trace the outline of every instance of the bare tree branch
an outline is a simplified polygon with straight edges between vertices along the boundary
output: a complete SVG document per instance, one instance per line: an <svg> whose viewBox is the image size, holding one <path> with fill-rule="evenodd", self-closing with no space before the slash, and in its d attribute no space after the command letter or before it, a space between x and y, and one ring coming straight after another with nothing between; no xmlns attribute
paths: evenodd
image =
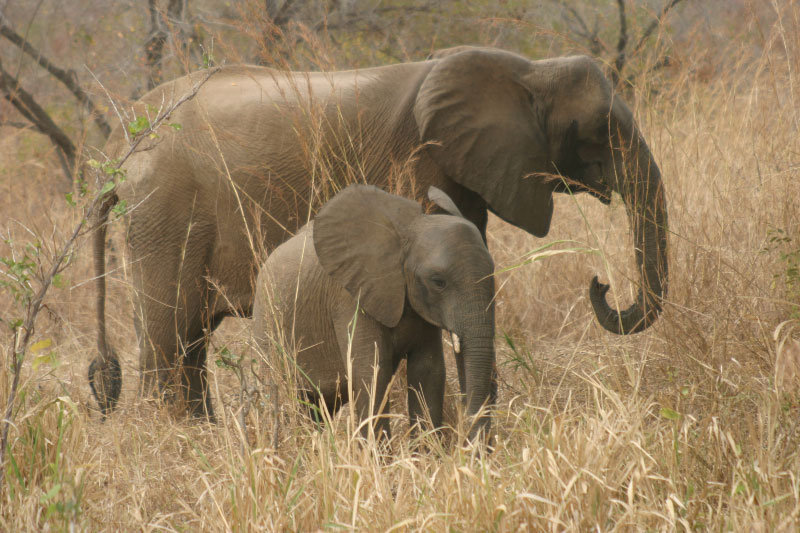
<svg viewBox="0 0 800 533"><path fill-rule="evenodd" d="M617 0L619 19L619 35L616 50L617 54L614 63L614 69L611 74L614 85L618 83L621 72L625 65L626 61L626 47L628 42L627 23L625 9L625 0Z"/></svg>
<svg viewBox="0 0 800 533"><path fill-rule="evenodd" d="M36 60L38 64L64 85L87 110L90 114L98 128L106 138L110 135L111 129L101 112L96 107L83 88L79 85L76 73L71 70L65 70L56 66L43 55L40 51L35 48L24 38L12 29L4 15L0 11L0 34L18 47L24 52Z"/></svg>
<svg viewBox="0 0 800 533"><path fill-rule="evenodd" d="M282 28L290 21L296 10L296 6L294 0L285 0L278 11L273 16L271 12L274 10L273 2L266 0L266 11L275 26Z"/></svg>
<svg viewBox="0 0 800 533"><path fill-rule="evenodd" d="M638 53L647 40L669 12L673 8L683 0L668 0L656 18L648 25L635 46L630 53L634 54ZM622 78L622 72L626 63L626 52L624 46L621 52L619 52L615 61L615 69L612 73L612 78L616 86ZM620 39L622 38L623 28L625 21L623 0L618 0L620 12ZM669 63L669 57L665 58L656 62L656 67L661 68ZM627 38L625 43L627 46Z"/></svg>
<svg viewBox="0 0 800 533"><path fill-rule="evenodd" d="M146 54L147 64L149 68L147 84L148 90L152 89L158 85L163 81L162 72L160 68L163 57L163 50L167 40L168 36L167 32L164 26L163 16L160 12L157 5L157 0L148 0L148 10L150 18L151 35L144 45ZM180 21L184 12L184 4L183 0L169 0L167 8L167 16L170 21Z"/></svg>
<svg viewBox="0 0 800 533"><path fill-rule="evenodd" d="M4 121L0 123L0 127L10 127L18 129L24 129L31 130L37 133L44 134L32 121L27 123L14 121ZM56 148L55 152L61 166L63 172L67 179L71 179L71 170L63 152L57 147Z"/></svg>
<svg viewBox="0 0 800 533"><path fill-rule="evenodd" d="M260 26L262 35L261 44L263 49L253 61L259 65L274 65L277 59L281 61L288 59L284 51L271 52L269 47L277 42L292 40L288 48L293 50L297 37L288 31L288 26L296 12L298 7L294 0L285 0L278 8L276 0L265 0L263 21Z"/></svg>
<svg viewBox="0 0 800 533"><path fill-rule="evenodd" d="M649 23L633 47L629 47L632 37L629 32L626 8L626 0L616 0L619 23L619 29L617 41L614 53L613 68L609 69L609 74L614 84L618 86L623 77L622 73L627 64L628 58L633 56L640 51L648 39L670 11L683 0L667 0L657 16ZM597 24L592 31L578 10L565 0L552 0L552 2L560 6L562 10L562 15L569 26L572 33L588 41L591 54L598 55L602 52L610 52L606 46L598 37ZM660 68L669 63L669 58L655 62ZM566 15L578 25L570 24Z"/></svg>
<svg viewBox="0 0 800 533"><path fill-rule="evenodd" d="M38 130L33 124L14 121L0 121L0 127L10 127L18 129L33 129Z"/></svg>
<svg viewBox="0 0 800 533"><path fill-rule="evenodd" d="M577 23L579 27L571 26L574 33L588 42L590 53L597 56L603 52L607 52L607 46L598 38L598 24L596 19L592 29L590 30L585 20L575 8L565 0L552 0L562 8L563 12L570 15L573 20ZM565 22L569 24L566 16L564 16Z"/></svg>
<svg viewBox="0 0 800 533"><path fill-rule="evenodd" d="M75 164L77 151L75 146L67 134L54 122L50 116L36 101L31 94L21 87L18 79L10 75L3 67L0 60L0 91L7 100L19 111L22 116L28 120L42 133L47 136L62 152L67 164L64 170L68 180L71 182Z"/></svg>
<svg viewBox="0 0 800 533"><path fill-rule="evenodd" d="M558 2L566 12L570 14L575 20L579 25L581 29L581 33L575 32L584 37L590 37L590 31L583 18L577 10L573 6L563 0Z"/></svg>
<svg viewBox="0 0 800 533"><path fill-rule="evenodd" d="M670 0L662 9L657 18L652 21L645 30L636 45L633 49L633 53L638 52L646 41L651 35L671 9L681 2L683 0Z"/></svg>

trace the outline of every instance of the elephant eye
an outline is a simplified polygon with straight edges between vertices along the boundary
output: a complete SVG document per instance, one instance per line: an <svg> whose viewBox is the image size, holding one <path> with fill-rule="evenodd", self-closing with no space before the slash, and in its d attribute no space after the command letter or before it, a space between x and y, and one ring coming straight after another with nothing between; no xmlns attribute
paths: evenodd
<svg viewBox="0 0 800 533"><path fill-rule="evenodd" d="M432 285L435 289L440 291L445 289L447 285L446 280L442 276L438 275L434 275L430 277L430 281Z"/></svg>

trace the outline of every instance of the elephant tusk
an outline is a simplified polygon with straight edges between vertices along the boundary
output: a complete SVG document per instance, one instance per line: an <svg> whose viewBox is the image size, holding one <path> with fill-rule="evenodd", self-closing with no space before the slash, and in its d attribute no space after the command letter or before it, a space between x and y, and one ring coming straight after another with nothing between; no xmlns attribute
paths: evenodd
<svg viewBox="0 0 800 533"><path fill-rule="evenodd" d="M461 349L460 340L458 336L454 333L451 332L451 334L452 342L455 354L460 355Z"/></svg>

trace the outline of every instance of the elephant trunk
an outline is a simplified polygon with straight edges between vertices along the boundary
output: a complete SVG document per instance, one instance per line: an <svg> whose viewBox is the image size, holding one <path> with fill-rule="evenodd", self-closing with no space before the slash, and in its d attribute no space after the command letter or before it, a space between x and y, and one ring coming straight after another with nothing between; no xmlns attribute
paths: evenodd
<svg viewBox="0 0 800 533"><path fill-rule="evenodd" d="M621 150L615 151L615 167L628 172L617 172L618 178L616 190L622 195L634 234L636 264L641 276L641 283L636 300L629 308L619 311L610 307L606 300L607 285L599 283L597 277L593 278L590 288L590 299L599 323L606 329L616 334L638 333L653 324L661 310L661 301L666 294L668 278L667 249L667 235L668 229L666 199L659 169L639 132L634 128Z"/></svg>
<svg viewBox="0 0 800 533"><path fill-rule="evenodd" d="M466 393L466 412L469 417L474 417L480 413L480 417L473 420L468 436L471 441L481 432L487 434L491 425L491 417L489 411L494 400L493 393L493 377L495 365L494 334L494 308L492 303L487 310L484 299L477 319L463 328L460 337L461 351L455 356L462 358L464 372L462 393Z"/></svg>

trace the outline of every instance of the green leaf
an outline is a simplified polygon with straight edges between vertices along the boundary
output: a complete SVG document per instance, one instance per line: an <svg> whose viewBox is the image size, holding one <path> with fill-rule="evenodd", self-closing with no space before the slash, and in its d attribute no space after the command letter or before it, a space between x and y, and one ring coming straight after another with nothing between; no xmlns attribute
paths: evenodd
<svg viewBox="0 0 800 533"><path fill-rule="evenodd" d="M181 131L182 129L182 125L178 123L172 123L168 125L176 131Z"/></svg>
<svg viewBox="0 0 800 533"><path fill-rule="evenodd" d="M149 119L143 115L138 117L133 121L129 123L128 128L129 132L134 136L139 134L149 128L150 124Z"/></svg>
<svg viewBox="0 0 800 533"><path fill-rule="evenodd" d="M238 355L231 352L227 347L223 347L220 351L218 357L215 362L218 367L228 369L233 369L238 366L238 364L241 359L241 355Z"/></svg>
<svg viewBox="0 0 800 533"><path fill-rule="evenodd" d="M66 193L65 196L67 202L70 206L74 207L76 206L76 202L73 200L73 196L72 192L68 192L70 193Z"/></svg>
<svg viewBox="0 0 800 533"><path fill-rule="evenodd" d="M663 406L660 410L660 416L666 419L673 420L679 420L681 414L671 409Z"/></svg>
<svg viewBox="0 0 800 533"><path fill-rule="evenodd" d="M62 484L58 483L51 488L46 494L40 497L40 503L44 503L48 501L57 496L60 491Z"/></svg>
<svg viewBox="0 0 800 533"><path fill-rule="evenodd" d="M114 214L118 216L122 216L126 213L127 205L127 204L125 200L120 200L111 210Z"/></svg>
<svg viewBox="0 0 800 533"><path fill-rule="evenodd" d="M63 289L67 286L68 282L63 276L61 273L53 275L52 284L55 288L59 289Z"/></svg>
<svg viewBox="0 0 800 533"><path fill-rule="evenodd" d="M116 185L113 181L107 181L103 186L100 192L100 195L104 195L114 189Z"/></svg>
<svg viewBox="0 0 800 533"><path fill-rule="evenodd" d="M36 353L51 346L52 344L52 340L48 338L49 339L44 339L33 344L30 348L31 353Z"/></svg>
<svg viewBox="0 0 800 533"><path fill-rule="evenodd" d="M513 339L507 332L503 331L503 335L504 339L509 347L514 353L518 352L516 347Z"/></svg>
<svg viewBox="0 0 800 533"><path fill-rule="evenodd" d="M32 366L33 370L37 370L42 364L46 364L54 368L58 368L58 360L56 352L52 351L49 353L35 357L32 362Z"/></svg>
<svg viewBox="0 0 800 533"><path fill-rule="evenodd" d="M102 167L102 163L94 159L91 159L87 161L87 163L90 167L98 169Z"/></svg>

